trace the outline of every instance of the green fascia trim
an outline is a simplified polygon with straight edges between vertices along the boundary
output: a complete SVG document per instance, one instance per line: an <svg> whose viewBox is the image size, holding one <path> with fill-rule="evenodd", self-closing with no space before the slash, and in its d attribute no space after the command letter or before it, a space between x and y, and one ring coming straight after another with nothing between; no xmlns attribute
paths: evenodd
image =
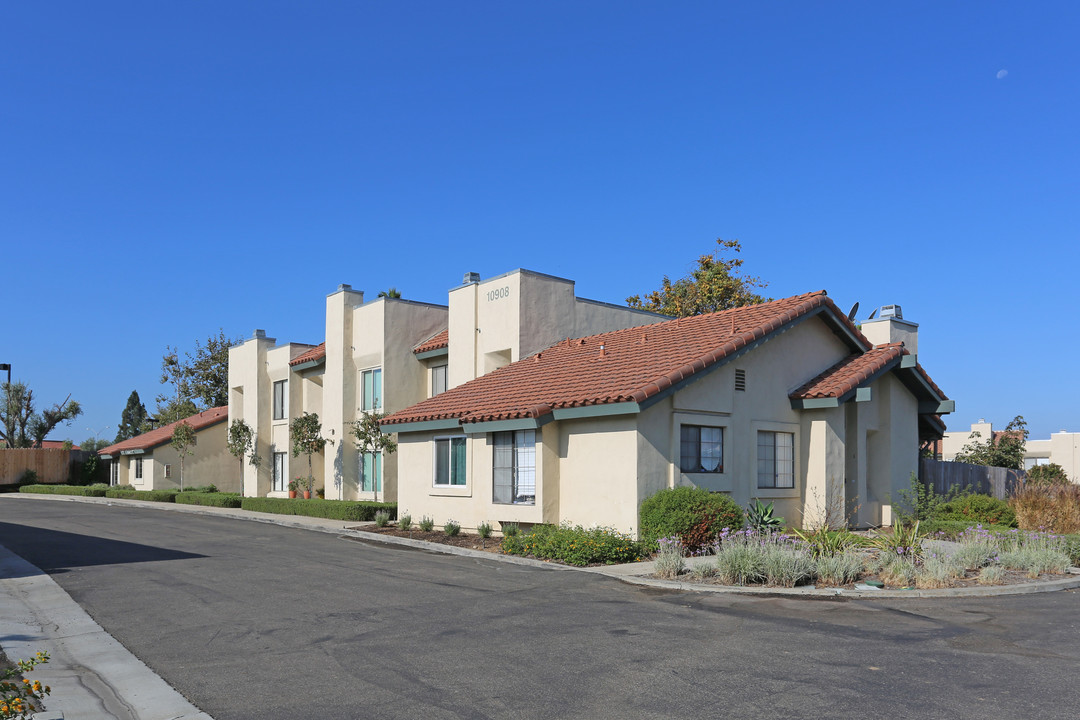
<svg viewBox="0 0 1080 720"><path fill-rule="evenodd" d="M107 460L113 459L114 456L110 454L105 454L98 456L102 459Z"/></svg>
<svg viewBox="0 0 1080 720"><path fill-rule="evenodd" d="M791 405L792 409L799 410L824 409L838 407L841 399L834 397L829 398L819 398L799 399L795 398L791 399Z"/></svg>
<svg viewBox="0 0 1080 720"><path fill-rule="evenodd" d="M324 364L326 358L321 358L319 359L307 361L291 367L292 372L299 372Z"/></svg>
<svg viewBox="0 0 1080 720"><path fill-rule="evenodd" d="M917 355L913 354L905 355L901 356L900 367L903 368L915 368L917 363Z"/></svg>
<svg viewBox="0 0 1080 720"><path fill-rule="evenodd" d="M415 353L415 357L419 360L424 360L432 358L443 357L448 356L448 348L438 348L436 349L430 350L418 353Z"/></svg>
<svg viewBox="0 0 1080 720"><path fill-rule="evenodd" d="M955 411L955 401L951 400L943 401L920 401L918 405L918 414L947 414Z"/></svg>
<svg viewBox="0 0 1080 720"><path fill-rule="evenodd" d="M132 450L124 450L119 453L123 456L145 454L145 449L134 449Z"/></svg>
<svg viewBox="0 0 1080 720"><path fill-rule="evenodd" d="M860 387L856 389L855 396L855 402L868 402L872 400L872 393L870 387Z"/></svg>
<svg viewBox="0 0 1080 720"><path fill-rule="evenodd" d="M530 429L538 429L554 418L549 414L541 418L528 418L463 424L462 427L467 435L483 434L497 432Z"/></svg>
<svg viewBox="0 0 1080 720"><path fill-rule="evenodd" d="M420 432L436 430L460 429L461 425L457 419L447 419L413 422L381 426L384 433L399 433Z"/></svg>
<svg viewBox="0 0 1080 720"><path fill-rule="evenodd" d="M636 402L614 403L555 409L552 414L555 421L562 420L630 414L635 414L641 412L641 406Z"/></svg>

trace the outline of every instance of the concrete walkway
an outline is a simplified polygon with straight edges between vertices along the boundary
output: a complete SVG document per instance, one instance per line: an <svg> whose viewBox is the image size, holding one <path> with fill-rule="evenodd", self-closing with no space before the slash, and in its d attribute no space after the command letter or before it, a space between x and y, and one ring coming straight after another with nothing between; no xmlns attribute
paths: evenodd
<svg viewBox="0 0 1080 720"><path fill-rule="evenodd" d="M40 649L48 652L53 659L30 676L52 686L53 698L46 701L46 712L37 714L40 720L118 718L124 720L211 719L191 704L94 622L47 574L0 546L0 645L11 659L29 658ZM368 541L553 570L599 574L629 583L665 590L754 595L883 598L972 597L1043 592L1080 587L1080 573L1062 580L993 587L954 588L935 590L843 590L835 588L783 588L737 587L661 580L650 577L655 567L652 562L584 568L368 532L364 529L372 524L167 503L51 495L0 494L0 503L44 501L134 506L161 511L217 516L316 531Z"/></svg>

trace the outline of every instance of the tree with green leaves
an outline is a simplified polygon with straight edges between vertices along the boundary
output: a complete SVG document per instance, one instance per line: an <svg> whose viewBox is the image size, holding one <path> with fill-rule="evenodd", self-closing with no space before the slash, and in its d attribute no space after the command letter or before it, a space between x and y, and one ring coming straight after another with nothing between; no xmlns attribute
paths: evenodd
<svg viewBox="0 0 1080 720"><path fill-rule="evenodd" d="M300 416L294 418L290 424L290 433L292 440L292 454L294 458L302 454L306 454L309 462L309 473L307 479L307 490L309 494L313 489L314 478L312 456L323 451L327 443L333 443L321 436L322 428L318 414L305 412Z"/></svg>
<svg viewBox="0 0 1080 720"><path fill-rule="evenodd" d="M79 449L89 452L96 453L113 443L111 443L104 439L98 439L94 437L90 437L79 444Z"/></svg>
<svg viewBox="0 0 1080 720"><path fill-rule="evenodd" d="M392 435L383 432L380 425L380 421L385 415L384 413L372 412L364 412L359 420L352 424L351 430L362 459L365 454L390 454L396 451L397 444ZM375 491L374 500L378 500L378 484L374 482L372 486Z"/></svg>
<svg viewBox="0 0 1080 720"><path fill-rule="evenodd" d="M37 413L34 407L33 392L22 381L0 385L0 440L11 448L41 447L46 435L61 423L67 424L83 413L80 404L68 397L63 401Z"/></svg>
<svg viewBox="0 0 1080 720"><path fill-rule="evenodd" d="M384 291L380 291L377 296L378 298L382 298L401 299L401 293L395 287L391 287Z"/></svg>
<svg viewBox="0 0 1080 720"><path fill-rule="evenodd" d="M719 251L699 256L696 268L687 276L674 281L665 275L660 288L641 296L637 295L627 298L628 306L675 317L685 317L715 312L765 302L770 299L754 293L754 288L765 288L768 284L759 278L739 274L744 260L735 257L725 258L725 251L741 252L741 243L736 240L725 241L718 238Z"/></svg>
<svg viewBox="0 0 1080 720"><path fill-rule="evenodd" d="M171 446L177 451L180 461L180 490L183 491L184 485L184 475L185 457L194 454L193 448L196 443L196 431L189 423L182 421L175 426L171 439Z"/></svg>
<svg viewBox="0 0 1080 720"><path fill-rule="evenodd" d="M229 452L238 459L241 488L243 487L243 464L246 456L251 465L256 468L260 467L261 459L257 452L257 441L255 431L243 419L237 418L230 423L227 445Z"/></svg>
<svg viewBox="0 0 1080 720"><path fill-rule="evenodd" d="M1005 431L981 441L981 433L974 431L970 436L971 442L965 445L954 458L955 462L1007 468L1019 470L1023 469L1023 463L1026 444L1029 435L1024 418L1018 415L1006 426Z"/></svg>
<svg viewBox="0 0 1080 720"><path fill-rule="evenodd" d="M156 397L157 405L156 413L159 424L167 424L211 408L228 405L228 349L240 340L225 337L222 329L217 336L210 335L204 345L196 340L194 353L186 352L182 356L176 347L168 346L162 360L160 381L164 385L172 385L172 393L163 392Z"/></svg>
<svg viewBox="0 0 1080 720"><path fill-rule="evenodd" d="M147 429L147 412L145 406L141 401L137 391L133 390L129 396L121 417L114 443L118 443L136 436Z"/></svg>

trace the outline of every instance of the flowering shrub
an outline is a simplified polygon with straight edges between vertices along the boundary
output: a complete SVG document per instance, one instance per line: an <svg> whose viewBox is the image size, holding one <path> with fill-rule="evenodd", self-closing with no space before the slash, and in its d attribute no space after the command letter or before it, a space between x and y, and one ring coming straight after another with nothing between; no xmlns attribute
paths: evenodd
<svg viewBox="0 0 1080 720"><path fill-rule="evenodd" d="M578 566L634 562L641 558L641 548L631 537L609 528L602 527L587 529L580 526L542 524L534 526L527 531L517 534L504 536L502 543L502 552L509 554L561 561Z"/></svg>
<svg viewBox="0 0 1080 720"><path fill-rule="evenodd" d="M686 569L685 559L685 549L681 540L678 536L658 538L659 549L655 558L655 571L657 576L666 579L674 579Z"/></svg>
<svg viewBox="0 0 1080 720"><path fill-rule="evenodd" d="M36 665L47 663L49 659L48 653L38 652L33 659L17 661L16 666L0 672L0 720L28 718L41 709L41 700L52 691L49 686L43 686L41 682L27 679L16 680L20 674L32 672Z"/></svg>
<svg viewBox="0 0 1080 720"><path fill-rule="evenodd" d="M744 516L742 508L726 495L694 487L679 487L660 491L643 502L639 511L641 540L645 547L656 550L659 537L679 536L687 550L692 553L711 544L723 529L738 530L744 526Z"/></svg>

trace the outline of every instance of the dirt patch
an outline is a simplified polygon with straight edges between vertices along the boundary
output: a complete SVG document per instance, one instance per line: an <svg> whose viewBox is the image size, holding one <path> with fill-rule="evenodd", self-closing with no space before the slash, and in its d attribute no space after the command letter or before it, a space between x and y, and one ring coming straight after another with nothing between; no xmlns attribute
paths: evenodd
<svg viewBox="0 0 1080 720"><path fill-rule="evenodd" d="M472 549L501 554L501 539L493 537L482 539L477 535L462 532L455 536L449 536L441 530L434 530L425 532L418 529L404 530L391 526L381 528L372 525L347 528L354 530L417 540L463 548Z"/></svg>

